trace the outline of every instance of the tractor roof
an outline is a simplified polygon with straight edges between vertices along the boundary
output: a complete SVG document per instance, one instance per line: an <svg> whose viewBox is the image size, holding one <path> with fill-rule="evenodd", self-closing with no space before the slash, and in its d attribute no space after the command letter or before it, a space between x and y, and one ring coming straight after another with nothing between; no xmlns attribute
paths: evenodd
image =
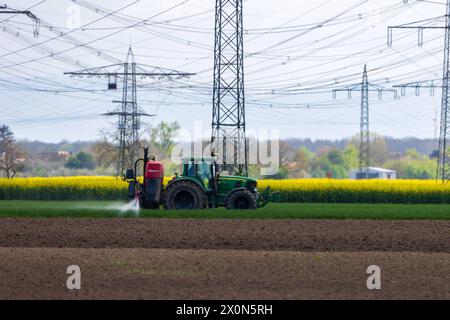
<svg viewBox="0 0 450 320"><path fill-rule="evenodd" d="M213 157L207 156L204 157L186 157L182 159L183 163L185 163L193 161L197 163L200 162L204 162L211 163L217 160Z"/></svg>

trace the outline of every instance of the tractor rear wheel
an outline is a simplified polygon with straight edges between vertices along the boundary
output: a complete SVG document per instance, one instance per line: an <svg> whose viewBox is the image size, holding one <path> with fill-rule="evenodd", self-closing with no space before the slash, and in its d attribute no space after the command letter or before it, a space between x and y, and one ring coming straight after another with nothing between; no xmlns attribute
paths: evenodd
<svg viewBox="0 0 450 320"><path fill-rule="evenodd" d="M188 181L182 181L178 182L175 182L171 184L166 188L164 196L164 206L166 209L185 210L191 210L202 209L206 207L207 200L205 192L196 184L192 182Z"/></svg>
<svg viewBox="0 0 450 320"><path fill-rule="evenodd" d="M153 203L149 204L144 202L145 203L141 203L140 206L145 209L159 209L159 203Z"/></svg>
<svg viewBox="0 0 450 320"><path fill-rule="evenodd" d="M257 207L257 200L254 194L250 191L246 189L240 189L242 190L237 190L233 192L227 197L225 201L225 205L226 209L239 209L237 210L243 209L241 210L256 209Z"/></svg>

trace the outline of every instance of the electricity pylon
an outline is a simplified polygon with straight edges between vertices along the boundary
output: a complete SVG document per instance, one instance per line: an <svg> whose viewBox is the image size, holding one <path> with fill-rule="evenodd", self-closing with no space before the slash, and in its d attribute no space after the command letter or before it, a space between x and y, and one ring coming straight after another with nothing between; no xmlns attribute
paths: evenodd
<svg viewBox="0 0 450 320"><path fill-rule="evenodd" d="M439 140L439 152L436 179L441 181L443 183L447 183L450 179L450 150L448 144L450 140L450 118L449 111L450 107L449 94L449 85L450 63L449 52L450 54L450 0L447 0L446 7L445 22L445 26L428 26L418 25L418 22L414 22L402 25L388 27L388 46L392 46L392 33L394 29L418 29L418 45L423 46L423 31L426 29L444 29L445 31L444 43L443 74L441 81L442 94L441 101L440 135ZM434 91L434 80L426 80L402 85L399 86L403 88L414 86L416 89L416 96L421 87L427 87ZM438 18L426 20L429 22Z"/></svg>
<svg viewBox="0 0 450 320"><path fill-rule="evenodd" d="M212 128L211 146L213 152L222 152L222 170L228 171L233 174L248 175L248 147L246 137L245 102L244 93L243 36L243 13L242 0L216 0L215 29L214 72L213 97Z"/></svg>
<svg viewBox="0 0 450 320"><path fill-rule="evenodd" d="M360 132L359 169L359 174L358 179L369 179L369 168L371 164L370 147L369 112L369 93L373 91L378 92L379 99L382 99L382 95L384 91L394 92L394 97L397 98L397 92L394 90L385 88L379 85L373 84L369 82L368 78L367 65L364 65L364 69L363 73L362 82L358 84L351 85L347 87L333 90L333 97L336 98L336 93L340 91L346 91L350 99L352 91L358 91L361 93Z"/></svg>
<svg viewBox="0 0 450 320"><path fill-rule="evenodd" d="M127 57L125 63L116 64L97 68L87 69L75 72L65 72L65 74L78 77L104 77L108 78L108 89L113 90L117 89L117 82L118 78L123 78L122 101L113 101L113 103L119 103L120 107L113 111L103 114L109 116L118 116L118 135L119 139L118 154L118 158L116 174L118 176L128 168L133 168L134 164L138 157L140 145L139 137L140 123L140 119L143 115L149 117L154 115L146 113L138 107L137 98L137 77L146 78L169 79L178 78L176 79L187 78L194 74L165 69L154 67L152 71L146 71L144 67L148 66L136 63L131 46L128 51Z"/></svg>
<svg viewBox="0 0 450 320"><path fill-rule="evenodd" d="M39 33L39 31L40 19L30 11L28 10L17 10L8 8L7 5L0 5L0 14L11 14L16 15L20 14L27 15L33 22L33 31L34 37L38 37Z"/></svg>

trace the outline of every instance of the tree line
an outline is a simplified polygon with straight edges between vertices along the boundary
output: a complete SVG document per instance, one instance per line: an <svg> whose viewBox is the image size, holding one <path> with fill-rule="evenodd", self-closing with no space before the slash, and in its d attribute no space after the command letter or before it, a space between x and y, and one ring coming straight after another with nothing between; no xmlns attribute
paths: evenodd
<svg viewBox="0 0 450 320"><path fill-rule="evenodd" d="M79 175L114 175L117 158L117 140L114 133L104 131L100 140L89 142L64 142L50 144L37 141L18 141L9 127L2 124L0 128L0 173L3 177L12 178L18 176L56 176ZM359 148L359 139L357 135L348 139L336 140L287 139L280 142L280 149L279 158L280 168L276 174L267 178L281 179L290 178L322 178L326 177L340 179L349 178L351 170L358 168ZM381 167L397 171L398 178L405 179L434 179L436 170L436 143L433 139L421 140L413 138L401 139L394 139L372 133L370 149L370 165L376 167ZM159 160L165 164L167 174L177 171L178 167L170 161L170 154L175 143L175 139L180 126L177 122L161 122L148 130L148 138L141 141L142 145L150 146L151 153ZM259 178L260 168L253 164L250 168L250 175Z"/></svg>

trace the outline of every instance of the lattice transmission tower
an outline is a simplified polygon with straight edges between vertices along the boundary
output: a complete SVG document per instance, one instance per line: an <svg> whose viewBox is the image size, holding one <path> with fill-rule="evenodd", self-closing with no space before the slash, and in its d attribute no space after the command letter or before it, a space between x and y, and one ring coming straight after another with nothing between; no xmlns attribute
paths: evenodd
<svg viewBox="0 0 450 320"><path fill-rule="evenodd" d="M140 129L141 117L149 117L153 115L147 113L138 106L137 97L137 77L141 78L172 79L187 78L194 74L144 65L136 63L133 52L130 46L125 63L116 64L97 68L86 69L75 72L64 72L66 74L77 77L106 77L108 80L108 90L117 90L117 82L119 78L123 78L122 93L122 100L113 102L121 105L114 110L104 114L105 116L118 116L118 157L116 171L117 176L123 173L125 169L134 167L134 164L138 157L140 147ZM145 68L151 67L153 70L149 71Z"/></svg>
<svg viewBox="0 0 450 320"><path fill-rule="evenodd" d="M117 174L124 171L126 168L130 168L130 164L137 160L140 146L139 134L140 126L140 117L145 116L149 117L153 115L145 113L142 109L138 107L137 100L137 79L136 64L131 47L130 46L126 61L123 65L124 69L122 74L123 78L122 97L122 101L112 101L115 103L119 103L120 105L119 109L104 114L108 116L118 116L119 148L119 154L117 168Z"/></svg>
<svg viewBox="0 0 450 320"><path fill-rule="evenodd" d="M361 86L361 104L360 127L360 154L359 167L361 173L364 165L366 169L365 175L367 179L368 175L368 169L370 165L370 142L369 119L369 86L367 70L366 64L364 67L363 78Z"/></svg>
<svg viewBox="0 0 450 320"><path fill-rule="evenodd" d="M378 94L379 99L382 99L383 91L389 91L394 93L394 98L397 98L397 94L396 90L388 89L379 85L370 83L368 77L367 65L364 65L364 69L363 73L362 82L357 84L351 85L346 87L333 90L333 97L336 98L336 93L340 91L346 91L350 99L353 91L357 91L361 93L360 118L360 134L359 157L359 172L357 178L360 179L369 179L369 168L371 164L370 146L369 113L369 94L374 91L379 93Z"/></svg>
<svg viewBox="0 0 450 320"><path fill-rule="evenodd" d="M222 162L222 170L233 174L248 175L248 146L246 138L246 130L244 84L243 27L243 11L242 0L216 0L215 32L214 67L213 102L211 150L220 155L219 162Z"/></svg>
<svg viewBox="0 0 450 320"><path fill-rule="evenodd" d="M450 115L449 86L450 64L450 0L446 1L446 12L444 17L444 26L426 25L420 25L423 21L388 27L388 47L392 46L393 29L418 29L418 45L423 47L423 32L427 29L445 29L443 60L443 73L440 86L435 85L435 80L423 80L400 85L396 87L401 87L403 92L406 87L416 87L416 95L420 94L419 88L431 88L431 93L434 94L434 88L439 86L442 90L441 105L440 127L439 146L438 148L439 152L436 179L444 184L450 180L450 150L449 146L450 138ZM441 17L425 20L429 23L442 18Z"/></svg>

